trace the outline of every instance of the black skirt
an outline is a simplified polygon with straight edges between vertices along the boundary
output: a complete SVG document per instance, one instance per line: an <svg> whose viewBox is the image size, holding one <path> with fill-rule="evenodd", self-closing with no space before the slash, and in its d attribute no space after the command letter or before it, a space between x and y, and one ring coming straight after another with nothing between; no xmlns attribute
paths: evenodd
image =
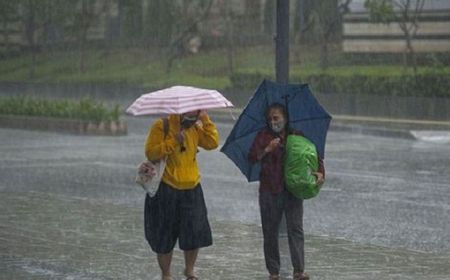
<svg viewBox="0 0 450 280"><path fill-rule="evenodd" d="M210 227L207 216L207 212L202 189L199 183L194 189L188 190L177 190L161 181L161 183L158 190L154 197L146 196L144 213L145 225L145 237L154 253L163 254L171 253L178 239L179 248L186 251L206 247L212 245L212 236Z"/></svg>

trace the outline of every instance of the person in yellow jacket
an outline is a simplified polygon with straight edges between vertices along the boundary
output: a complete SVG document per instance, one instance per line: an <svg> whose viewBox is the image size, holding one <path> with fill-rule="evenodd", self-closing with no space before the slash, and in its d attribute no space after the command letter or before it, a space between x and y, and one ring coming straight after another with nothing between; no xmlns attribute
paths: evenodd
<svg viewBox="0 0 450 280"><path fill-rule="evenodd" d="M200 175L196 157L199 147L209 150L217 148L219 143L219 135L216 127L205 111L194 111L179 115L169 115L168 120L168 132L165 136L164 122L161 118L152 125L145 144L145 153L148 160L155 161L167 156L166 165L159 188L154 197L146 196L145 205L145 236L152 250L157 254L157 258L162 274L162 280L172 280L170 269L173 249L178 239L179 248L184 251L185 263L185 275L188 280L198 279L194 273L194 267L200 248L212 245L212 236L202 189L200 182Z"/></svg>

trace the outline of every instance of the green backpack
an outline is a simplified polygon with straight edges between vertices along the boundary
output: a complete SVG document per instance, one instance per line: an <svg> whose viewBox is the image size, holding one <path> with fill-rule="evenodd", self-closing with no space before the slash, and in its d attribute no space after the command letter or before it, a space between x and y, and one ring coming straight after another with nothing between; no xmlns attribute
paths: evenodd
<svg viewBox="0 0 450 280"><path fill-rule="evenodd" d="M284 163L284 176L288 191L292 193L296 197L302 199L307 199L315 197L319 192L320 188L316 185L316 176L311 172L316 172L319 166L316 148L314 144L304 137L297 135L289 135L287 138Z"/></svg>

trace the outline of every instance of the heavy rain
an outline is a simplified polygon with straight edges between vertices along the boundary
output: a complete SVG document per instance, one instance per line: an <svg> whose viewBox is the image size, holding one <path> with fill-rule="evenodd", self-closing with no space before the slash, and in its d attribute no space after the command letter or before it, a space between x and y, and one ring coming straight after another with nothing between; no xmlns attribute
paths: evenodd
<svg viewBox="0 0 450 280"><path fill-rule="evenodd" d="M127 0L29 0L0 2L0 279L164 279L216 280L239 279L450 279L450 2L444 0ZM260 91L273 84L282 89L297 87L308 90L332 118L330 124L324 126L326 139L323 160L325 178L317 196L303 201L303 212L296 219L303 222L304 240L304 266L297 272L290 238L292 220L283 217L279 230L280 267L274 275L266 252L260 198L262 185L257 181L249 182L247 175L224 149L249 111L245 111ZM151 127L166 113L137 114L127 110L142 95L175 86L186 86L217 91L235 106L207 107L207 112L220 137L211 151L203 139L194 154L198 169L212 237L212 245L201 246L192 272L186 263L181 233L171 255L170 276L162 270L161 261L149 243L144 215L146 191L135 182L139 165L151 154L145 149ZM177 193L190 193L191 189L181 190L167 178L174 162L169 155L163 180L153 201L172 186ZM201 112L195 126L205 134L211 123ZM293 122L299 107L292 108L286 98L287 119ZM306 124L300 128L319 150L318 143ZM172 140L185 143L190 126ZM262 119L262 127L272 125ZM177 178L187 167L182 165ZM267 90L269 96L278 91Z"/></svg>

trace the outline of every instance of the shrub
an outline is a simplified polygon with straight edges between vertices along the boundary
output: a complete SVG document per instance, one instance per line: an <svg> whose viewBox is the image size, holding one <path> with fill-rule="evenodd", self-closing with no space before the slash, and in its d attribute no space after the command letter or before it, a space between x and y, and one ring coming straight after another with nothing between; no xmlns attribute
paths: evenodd
<svg viewBox="0 0 450 280"><path fill-rule="evenodd" d="M118 121L120 116L119 106L116 105L113 109L109 109L101 103L97 103L90 99L83 99L79 101L57 100L52 100L36 99L21 97L8 97L4 98L0 98L0 114L7 115L21 115L47 117L79 120L99 122L104 121Z"/></svg>
<svg viewBox="0 0 450 280"><path fill-rule="evenodd" d="M265 75L259 72L237 72L230 75L230 79L232 87L238 89L253 89L257 87L262 81L264 79L270 79L269 75Z"/></svg>
<svg viewBox="0 0 450 280"><path fill-rule="evenodd" d="M443 72L433 72L429 71L415 75L407 73L400 73L396 74L390 73L362 73L360 74L332 72L328 73L294 73L290 78L291 82L299 83L308 83L314 91L325 93L354 94L384 95L389 96L421 96L450 97L450 74ZM255 89L263 79L269 77L258 72L237 72L230 77L233 88L242 89Z"/></svg>

